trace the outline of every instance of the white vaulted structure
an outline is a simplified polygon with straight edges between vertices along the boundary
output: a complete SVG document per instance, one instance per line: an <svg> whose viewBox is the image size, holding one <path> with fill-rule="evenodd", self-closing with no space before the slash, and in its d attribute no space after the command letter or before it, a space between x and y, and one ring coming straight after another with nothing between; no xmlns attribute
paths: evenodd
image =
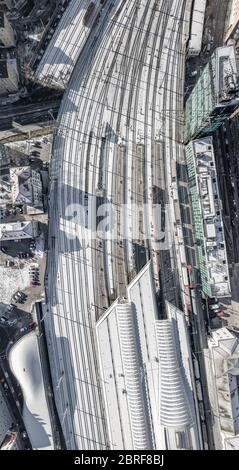
<svg viewBox="0 0 239 470"><path fill-rule="evenodd" d="M98 347L108 426L110 437L110 444L112 449L200 449L201 439L197 408L194 396L194 381L191 363L191 356L187 333L187 329L183 313L168 303L167 310L168 318L159 321L157 311L151 266L149 262L127 288L127 298L118 299L98 322L96 327Z"/></svg>

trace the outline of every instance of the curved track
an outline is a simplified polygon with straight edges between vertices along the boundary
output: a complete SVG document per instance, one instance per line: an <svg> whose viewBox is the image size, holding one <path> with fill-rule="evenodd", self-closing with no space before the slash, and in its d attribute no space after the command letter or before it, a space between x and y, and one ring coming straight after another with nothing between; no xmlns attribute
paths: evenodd
<svg viewBox="0 0 239 470"><path fill-rule="evenodd" d="M183 102L182 76L187 27L187 10L192 2L185 0L141 0L113 1L112 16L106 21L99 22L96 35L89 38L77 63L62 101L54 143L54 156L52 164L52 182L50 208L50 229L48 267L48 314L45 324L48 340L57 408L68 448L78 449L103 449L109 446L98 367L94 323L117 296L125 295L127 284L140 268L140 260L152 257L154 262L155 282L159 286L158 269L164 270L164 266L159 265L161 260L154 248L154 220L152 188L158 187L158 203L168 202L170 198L168 194L171 180L171 162L177 159L180 132L175 129L181 126L177 117L182 110ZM108 202L112 203L116 220L113 240L110 234L103 240L94 229L97 207ZM79 220L78 204L84 205L88 211L85 220ZM135 204L140 208L139 219L135 219ZM121 211L122 204L127 204L127 211ZM173 258L173 247L168 256ZM134 233L135 220L138 233ZM171 115L168 109L176 110Z"/></svg>

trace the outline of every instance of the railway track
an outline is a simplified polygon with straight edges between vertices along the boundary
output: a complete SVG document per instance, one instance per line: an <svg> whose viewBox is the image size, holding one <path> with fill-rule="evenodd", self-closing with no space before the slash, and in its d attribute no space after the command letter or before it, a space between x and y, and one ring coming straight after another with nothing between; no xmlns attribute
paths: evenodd
<svg viewBox="0 0 239 470"><path fill-rule="evenodd" d="M145 255L145 261L152 257L157 275L165 260L156 256L146 235L154 223L153 214L146 211L143 204L148 202L152 205L152 186L165 182L165 191L169 180L166 153L167 145L173 145L173 130L163 123L167 141L162 151L161 166L158 157L159 130L169 99L169 91L172 86L170 106L175 106L175 88L178 82L178 74L173 78L173 63L184 57L181 51L181 37L177 33L187 0L153 3L148 0L141 0L136 3L128 1L124 2L115 1L109 21L103 19L94 32L94 37L89 37L71 78L60 109L56 135L54 140L56 177L52 189L50 234L49 279L49 314L45 324L52 353L51 362L57 407L68 448L105 449L110 445L106 426L95 338L95 322L117 296L125 295L127 284L140 268L141 253L134 248L138 243ZM116 215L116 238L103 240L92 234L96 219L96 209L101 202L112 202ZM142 214L139 223L141 230L140 238L135 241L133 234L125 240L121 240L121 231L130 235L132 228L132 214L130 210L134 203L139 204ZM78 204L84 205L88 211L86 219L80 222L74 214L67 216L67 209ZM121 205L127 203L130 209L122 218L120 211ZM163 93L163 98L158 92L158 81ZM165 66L165 58L168 54L170 64ZM170 159L175 151L173 146L169 153ZM72 230L72 237L66 234Z"/></svg>

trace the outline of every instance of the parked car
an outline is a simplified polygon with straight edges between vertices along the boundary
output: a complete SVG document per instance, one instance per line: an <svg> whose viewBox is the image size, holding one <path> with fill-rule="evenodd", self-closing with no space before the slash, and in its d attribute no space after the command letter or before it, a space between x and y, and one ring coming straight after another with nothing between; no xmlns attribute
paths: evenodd
<svg viewBox="0 0 239 470"><path fill-rule="evenodd" d="M216 316L220 318L221 318L225 317L225 313L222 311L218 311L220 312L216 312Z"/></svg>
<svg viewBox="0 0 239 470"><path fill-rule="evenodd" d="M14 309L14 305L12 304L11 304L7 306L7 310L10 311L12 311Z"/></svg>
<svg viewBox="0 0 239 470"><path fill-rule="evenodd" d="M2 323L5 323L9 320L4 316L2 316L1 315L0 320Z"/></svg>
<svg viewBox="0 0 239 470"><path fill-rule="evenodd" d="M31 275L30 278L31 281L35 281L39 282L39 276L37 275Z"/></svg>
<svg viewBox="0 0 239 470"><path fill-rule="evenodd" d="M37 157L40 156L40 152L35 150L31 152L31 156Z"/></svg>
<svg viewBox="0 0 239 470"><path fill-rule="evenodd" d="M219 309L220 311L220 307L219 304L215 303L215 304L210 305L210 309L212 310L216 310Z"/></svg>
<svg viewBox="0 0 239 470"><path fill-rule="evenodd" d="M34 146L38 148L42 148L41 142L37 141L34 143Z"/></svg>

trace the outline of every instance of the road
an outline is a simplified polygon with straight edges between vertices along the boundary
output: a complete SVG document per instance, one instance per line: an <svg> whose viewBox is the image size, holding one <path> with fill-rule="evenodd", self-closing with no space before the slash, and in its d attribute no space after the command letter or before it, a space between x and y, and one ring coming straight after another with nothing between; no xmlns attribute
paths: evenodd
<svg viewBox="0 0 239 470"><path fill-rule="evenodd" d="M173 187L177 163L182 151L182 142L185 45L186 46L190 1L162 0L155 2L144 0L136 2L114 0L111 19L102 18L94 32L94 37L90 36L74 70L60 108L54 144L51 172L50 229L48 267L48 314L45 319L45 324L56 403L67 446L72 449L106 449L110 444L105 420L95 337L95 322L118 295L125 295L126 285L140 269L141 260L153 259L155 285L162 284L161 309L166 299L180 303L180 274L177 270L175 224L175 193L177 188ZM153 199L162 205L163 218L168 216L169 222L165 244L158 249L155 238L157 227ZM111 202L114 219L113 237L102 225L102 232L108 234L103 239L94 227L106 213L101 204ZM79 204L86 209L85 218L80 218ZM173 237L172 244L168 239L170 231ZM122 205L128 206L122 211ZM138 219L135 212L138 208Z"/></svg>

